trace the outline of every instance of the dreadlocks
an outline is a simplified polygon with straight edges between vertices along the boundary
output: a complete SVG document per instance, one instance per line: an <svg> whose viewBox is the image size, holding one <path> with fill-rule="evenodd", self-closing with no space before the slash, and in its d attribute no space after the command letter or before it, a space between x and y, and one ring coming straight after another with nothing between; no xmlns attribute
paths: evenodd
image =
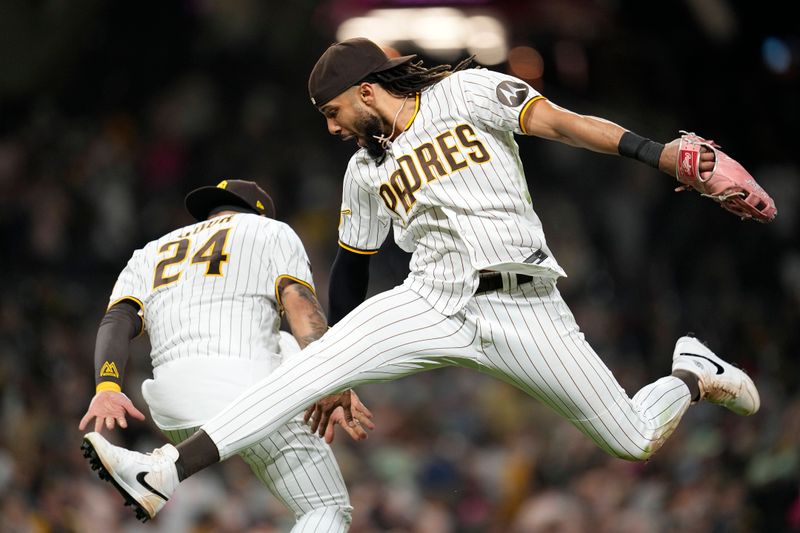
<svg viewBox="0 0 800 533"><path fill-rule="evenodd" d="M368 75L363 81L370 83L378 83L388 92L397 97L412 96L422 89L440 81L452 73L475 66L474 55L461 61L454 67L448 64L444 64L429 68L423 67L423 61L405 63L385 71Z"/></svg>

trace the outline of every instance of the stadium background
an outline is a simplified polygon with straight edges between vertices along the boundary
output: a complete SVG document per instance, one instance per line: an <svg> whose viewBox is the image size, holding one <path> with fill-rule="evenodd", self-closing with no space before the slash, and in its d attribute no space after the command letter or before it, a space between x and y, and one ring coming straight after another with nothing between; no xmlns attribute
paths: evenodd
<svg viewBox="0 0 800 533"><path fill-rule="evenodd" d="M589 339L630 393L668 370L675 337L691 330L753 373L762 393L762 411L748 420L707 405L692 408L674 436L649 464L632 464L606 457L576 430L509 386L464 370L443 370L359 390L375 414L378 428L365 443L350 443L340 434L335 448L355 505L352 532L691 532L800 531L800 376L799 353L800 253L797 245L800 162L797 147L800 35L797 22L776 2L689 0L655 6L634 1L496 2L475 0L449 3L465 10L490 9L504 21L510 45L536 48L545 70L531 82L553 101L579 112L607 117L656 140L672 139L682 127L712 137L746 166L776 199L780 216L771 226L743 223L693 193L674 194L668 177L635 162L589 153L534 139L518 139L532 194L552 249L570 275L559 285ZM330 138L306 94L306 75L342 20L377 6L419 6L433 2L198 0L166 2L4 0L0 6L0 235L3 289L0 299L0 530L7 532L267 532L288 530L291 519L238 459L207 470L186 483L154 523L138 525L118 494L92 474L80 455L77 424L91 397L94 335L114 279L134 248L189 220L181 205L189 189L230 177L256 179L275 197L279 218L296 228L310 253L320 297L326 305L327 272L335 250L341 176L354 147ZM403 279L408 258L389 243L373 262L371 293L390 287ZM141 451L163 441L148 419L114 435L116 440ZM137 385L150 373L146 341L138 341L128 374L128 394L144 409ZM409 42L396 45L402 53L416 52L433 64L424 49ZM509 62L490 67L508 72Z"/></svg>

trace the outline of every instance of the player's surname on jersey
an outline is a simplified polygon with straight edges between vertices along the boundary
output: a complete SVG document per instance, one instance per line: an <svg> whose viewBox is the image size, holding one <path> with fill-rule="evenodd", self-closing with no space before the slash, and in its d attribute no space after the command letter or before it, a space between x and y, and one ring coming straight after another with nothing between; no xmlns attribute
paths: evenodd
<svg viewBox="0 0 800 533"><path fill-rule="evenodd" d="M233 215L227 215L212 219L202 223L189 226L186 231L180 234L177 238L185 238L191 235L197 234L209 228L231 222Z"/></svg>

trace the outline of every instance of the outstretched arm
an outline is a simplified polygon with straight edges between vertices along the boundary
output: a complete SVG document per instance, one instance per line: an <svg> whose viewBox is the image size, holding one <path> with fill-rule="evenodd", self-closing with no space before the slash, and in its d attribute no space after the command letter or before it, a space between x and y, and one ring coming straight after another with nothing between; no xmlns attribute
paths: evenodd
<svg viewBox="0 0 800 533"><path fill-rule="evenodd" d="M96 392L86 413L79 424L79 429L84 430L93 417L95 421L94 431L100 432L104 426L111 431L117 424L123 428L127 427L126 414L143 421L145 417L121 391L123 375L130 351L129 344L142 330L142 319L138 316L139 304L129 299L125 299L109 307L98 328L95 350L95 370Z"/></svg>
<svg viewBox="0 0 800 533"><path fill-rule="evenodd" d="M574 113L542 98L533 104L525 113L523 120L526 132L531 135L602 153L628 156L646 163L674 177L680 139L676 139L665 145L641 137L612 122L602 118ZM712 151L703 148L701 152L700 169L701 175L707 174L713 171L715 157Z"/></svg>
<svg viewBox="0 0 800 533"><path fill-rule="evenodd" d="M610 121L596 117L581 115L562 108L544 99L539 99L523 110L520 118L525 133L608 154L617 154L638 160L677 178L681 185L675 191L692 189L717 202L724 208L742 219L751 219L763 223L771 222L778 213L774 201L741 164L720 150L717 144L692 133L682 132L681 136L665 145L640 136Z"/></svg>

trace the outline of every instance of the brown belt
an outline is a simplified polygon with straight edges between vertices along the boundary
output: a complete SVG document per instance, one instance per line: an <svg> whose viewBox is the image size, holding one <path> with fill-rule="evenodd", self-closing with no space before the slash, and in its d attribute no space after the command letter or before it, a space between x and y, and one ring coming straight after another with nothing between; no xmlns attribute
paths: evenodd
<svg viewBox="0 0 800 533"><path fill-rule="evenodd" d="M475 294L501 289L503 286L502 274L500 272L488 271L483 271L479 273L479 284ZM528 275L516 274L517 285L521 285L533 281L533 277Z"/></svg>

